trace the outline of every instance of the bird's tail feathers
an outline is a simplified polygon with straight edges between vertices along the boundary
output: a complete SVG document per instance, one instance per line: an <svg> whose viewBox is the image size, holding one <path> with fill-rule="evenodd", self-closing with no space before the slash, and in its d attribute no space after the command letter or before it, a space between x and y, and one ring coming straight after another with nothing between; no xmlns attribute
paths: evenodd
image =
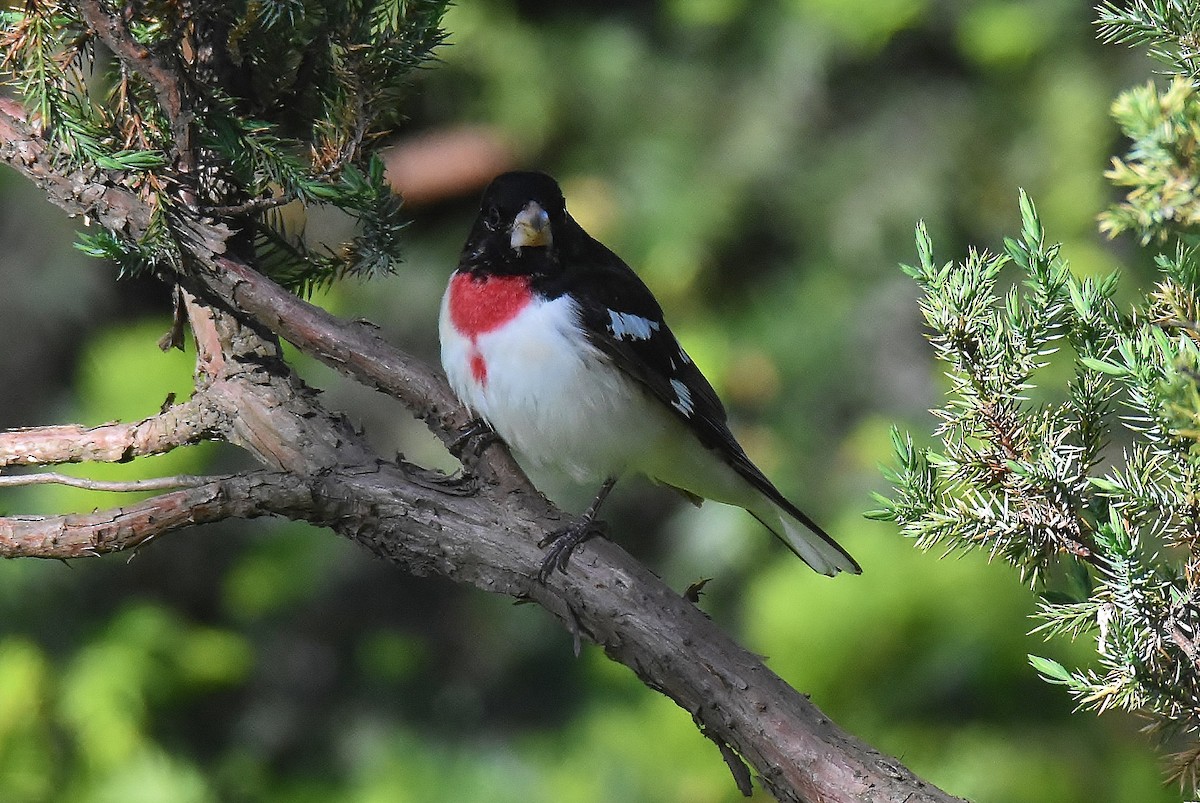
<svg viewBox="0 0 1200 803"><path fill-rule="evenodd" d="M749 511L795 554L815 571L831 577L843 571L859 575L862 570L858 563L827 534L818 526L806 517L798 518L777 504L772 503L769 508Z"/></svg>

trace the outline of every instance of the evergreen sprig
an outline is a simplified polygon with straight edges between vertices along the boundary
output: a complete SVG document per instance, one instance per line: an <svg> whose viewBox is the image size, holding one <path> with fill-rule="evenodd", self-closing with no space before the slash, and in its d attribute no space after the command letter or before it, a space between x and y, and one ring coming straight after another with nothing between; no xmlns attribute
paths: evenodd
<svg viewBox="0 0 1200 803"><path fill-rule="evenodd" d="M259 229L257 246L261 268L282 283L307 294L346 276L366 278L393 272L399 264L402 246L401 233L407 225L401 213L401 200L386 183L383 161L376 156L369 161L365 173L354 166L346 167L335 186L339 206L354 218L360 233L337 249L310 249L305 243L302 233L290 230L287 215L269 213L271 224Z"/></svg>
<svg viewBox="0 0 1200 803"><path fill-rule="evenodd" d="M401 205L384 180L382 166L373 156L383 134L400 120L400 103L413 71L429 59L443 38L440 22L447 0L254 0L224 0L187 7L168 3L135 4L111 10L112 29L136 46L120 58L108 53L77 2L36 0L0 14L0 65L36 121L69 160L83 168L107 171L110 179L140 193L158 209L167 228L120 246L105 234L83 237L81 250L116 261L123 274L180 265L179 251L205 222L235 238L230 247L251 250L260 267L295 289L306 290L348 275L366 275L393 270L400 260ZM294 232L269 230L278 217L271 211L290 203L333 206L350 214L360 225L353 240L314 256ZM95 103L97 87L107 94L107 103ZM175 93L179 108L162 99Z"/></svg>
<svg viewBox="0 0 1200 803"><path fill-rule="evenodd" d="M910 437L894 434L899 467L888 474L899 493L871 516L898 522L921 546L980 547L1011 562L1034 582L1042 578L1056 555L1094 561L1094 523L1089 509L1088 478L1099 459L1114 389L1114 380L1084 362L1103 360L1113 349L1124 325L1112 301L1116 278L1080 280L1072 276L1056 245L1048 245L1033 202L1021 192L1022 237L1006 240L1004 254L971 252L964 262L936 265L924 226L917 230L918 265L903 267L924 291L921 307L937 357L949 366L950 400L937 412L942 450L916 450ZM1057 353L1066 350L1077 368L1062 401L1033 403L1031 393ZM1002 290L998 283L1006 268L1020 271L1023 280Z"/></svg>
<svg viewBox="0 0 1200 803"><path fill-rule="evenodd" d="M1200 193L1195 177L1200 174L1200 105L1197 101L1197 89L1191 81L1177 76L1162 92L1153 83L1123 92L1113 104L1112 113L1131 144L1127 157L1114 159L1106 177L1116 186L1126 190L1125 200L1114 208L1103 213L1100 219L1101 230L1112 236L1128 231L1137 234L1144 245L1153 239L1161 243L1178 234L1196 233L1200 220Z"/></svg>
<svg viewBox="0 0 1200 803"><path fill-rule="evenodd" d="M937 411L939 448L916 448L911 435L893 431L896 466L884 471L894 490L870 516L895 523L921 547L980 548L1013 564L1042 592L1040 633L1076 637L1088 632L1097 639L1097 666L1071 671L1043 658L1031 659L1046 679L1064 684L1083 705L1101 710L1117 706L1152 716L1159 725L1200 740L1200 677L1197 673L1197 606L1200 600L1200 467L1195 454L1200 346L1191 322L1179 316L1197 304L1196 286L1179 283L1199 270L1194 249L1183 249L1161 263L1164 278L1145 303L1131 314L1120 312L1112 300L1117 278L1075 278L1057 246L1047 246L1033 202L1021 193L1022 231L999 255L972 252L964 261L937 266L924 227L917 228L918 265L903 268L924 290L921 306L936 354L947 367L951 385L946 404ZM999 284L1009 271L1021 281L1003 291Z"/></svg>
<svg viewBox="0 0 1200 803"><path fill-rule="evenodd" d="M1099 25L1103 39L1148 46L1173 66L1164 88L1152 84L1123 92L1112 107L1132 145L1106 175L1127 197L1100 217L1100 228L1111 235L1129 231L1146 244L1172 244L1156 258L1159 281L1130 312L1113 303L1118 276L1077 278L1057 245L1048 244L1033 201L1020 193L1021 231L999 254L972 251L961 261L937 265L926 229L917 227L917 265L903 267L924 293L920 303L935 354L946 367L950 385L932 447L918 448L912 435L894 429L895 466L884 470L893 490L869 516L895 523L922 548L983 549L1012 563L1040 592L1037 631L1049 637L1095 638L1095 664L1073 670L1045 657L1030 656L1031 664L1047 681L1065 686L1083 708L1137 711L1186 746L1176 757L1176 775L1195 791L1200 772L1200 242L1195 229L1200 220L1200 115L1195 44L1200 41L1200 4L1181 0L1101 5Z"/></svg>
<svg viewBox="0 0 1200 803"><path fill-rule="evenodd" d="M1098 6L1097 30L1102 41L1146 47L1152 55L1170 65L1173 71L1194 79L1200 69L1200 53L1195 33L1200 24L1200 5L1193 0L1127 0L1124 4L1107 0Z"/></svg>

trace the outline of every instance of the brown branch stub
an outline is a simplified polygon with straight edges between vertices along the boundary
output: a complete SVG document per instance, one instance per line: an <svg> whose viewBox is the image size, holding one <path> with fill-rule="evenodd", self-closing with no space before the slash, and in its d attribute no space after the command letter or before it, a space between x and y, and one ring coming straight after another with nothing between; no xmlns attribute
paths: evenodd
<svg viewBox="0 0 1200 803"><path fill-rule="evenodd" d="M177 287L180 310L177 314L183 315L190 324L197 352L195 377L198 388L204 388L225 375L227 366L223 348L215 326L213 309L197 303L195 298L184 289Z"/></svg>
<svg viewBox="0 0 1200 803"><path fill-rule="evenodd" d="M113 423L92 427L77 425L64 425L17 429L0 432L0 467L62 464L86 462L124 462L139 456L164 453L180 446L197 443L213 436L222 427L221 414L202 397L195 398L169 408L163 413L132 423Z"/></svg>
<svg viewBox="0 0 1200 803"><path fill-rule="evenodd" d="M47 517L0 517L0 558L25 557L67 559L95 556L137 548L153 538L184 527L237 517L242 518L268 515L275 509L293 507L298 513L311 498L306 488L289 476L264 471L215 480L196 487L164 494L127 506L97 512Z"/></svg>

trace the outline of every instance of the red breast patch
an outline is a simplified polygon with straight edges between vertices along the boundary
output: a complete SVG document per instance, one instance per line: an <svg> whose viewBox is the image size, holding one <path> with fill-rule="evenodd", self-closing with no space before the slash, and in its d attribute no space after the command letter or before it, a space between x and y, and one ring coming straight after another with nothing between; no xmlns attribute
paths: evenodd
<svg viewBox="0 0 1200 803"><path fill-rule="evenodd" d="M451 280L449 304L449 311L453 325L462 335L472 338L495 329L512 319L529 303L532 297L528 276L489 276L475 277L468 273L458 273Z"/></svg>
<svg viewBox="0 0 1200 803"><path fill-rule="evenodd" d="M482 355L473 347L470 356L470 368L472 376L481 386L487 384L487 367L486 362Z"/></svg>

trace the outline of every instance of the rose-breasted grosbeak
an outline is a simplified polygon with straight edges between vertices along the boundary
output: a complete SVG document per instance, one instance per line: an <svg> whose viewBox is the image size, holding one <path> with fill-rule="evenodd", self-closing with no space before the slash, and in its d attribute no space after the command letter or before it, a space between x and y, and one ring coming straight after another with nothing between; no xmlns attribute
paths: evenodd
<svg viewBox="0 0 1200 803"><path fill-rule="evenodd" d="M729 430L724 409L716 393L668 328L658 303L643 282L620 258L585 232L567 212L561 190L550 176L533 172L512 172L497 177L483 194L480 210L443 299L440 318L441 359L449 381L463 403L486 421L505 442L534 463L560 467L579 481L604 481L584 517L542 542L551 546L539 575L544 580L556 565L562 571L572 550L595 531L595 513L619 476L636 471L682 492L694 502L709 499L745 508L818 573L861 572L853 558L778 491L749 458Z"/></svg>

